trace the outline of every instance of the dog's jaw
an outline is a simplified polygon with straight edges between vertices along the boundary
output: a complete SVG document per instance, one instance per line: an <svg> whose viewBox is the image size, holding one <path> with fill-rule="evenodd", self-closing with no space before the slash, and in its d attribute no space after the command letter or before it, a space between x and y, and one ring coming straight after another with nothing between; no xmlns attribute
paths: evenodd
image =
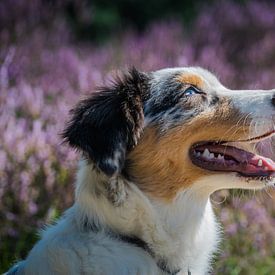
<svg viewBox="0 0 275 275"><path fill-rule="evenodd" d="M226 88L210 73L200 69L192 68L181 68L156 71L151 82L152 97L145 104L145 126L143 134L136 147L128 155L129 163L129 174L132 175L141 190L148 194L171 202L177 195L198 182L207 182L207 177L216 176L218 183L220 175L224 180L224 184L217 184L212 188L211 192L224 188L260 189L265 187L274 185L274 163L268 161L265 157L254 154L242 154L243 159L240 159L230 167L230 159L226 167L211 165L199 165L193 162L189 153L192 146L208 141L212 142L248 140L252 137L264 135L274 131L274 104L272 98L274 91L234 91ZM195 86L201 90L192 97L181 97L183 91L178 87L178 83ZM206 184L205 191L209 190ZM255 165L256 160L260 163ZM239 172L240 176L235 172Z"/></svg>

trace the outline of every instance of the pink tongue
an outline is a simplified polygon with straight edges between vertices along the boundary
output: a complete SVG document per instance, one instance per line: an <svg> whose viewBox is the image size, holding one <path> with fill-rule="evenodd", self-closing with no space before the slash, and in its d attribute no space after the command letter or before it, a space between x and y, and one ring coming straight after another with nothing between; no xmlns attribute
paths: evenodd
<svg viewBox="0 0 275 275"><path fill-rule="evenodd" d="M254 155L254 157L250 159L248 164L252 164L253 166L257 166L259 168L263 167L264 169L265 170L275 172L275 163L272 159L266 158L262 156L256 155ZM260 167L259 164L258 166L259 162L263 164Z"/></svg>
<svg viewBox="0 0 275 275"><path fill-rule="evenodd" d="M251 153L241 149L231 146L220 145L214 144L210 144L208 145L203 145L201 149L209 148L207 149L213 153L220 154L224 155L236 160L238 162L234 165L227 165L230 167L226 167L225 170L230 170L242 173L248 175L265 175L267 176L274 175L275 171L275 162L269 158ZM227 161L224 161L225 167Z"/></svg>

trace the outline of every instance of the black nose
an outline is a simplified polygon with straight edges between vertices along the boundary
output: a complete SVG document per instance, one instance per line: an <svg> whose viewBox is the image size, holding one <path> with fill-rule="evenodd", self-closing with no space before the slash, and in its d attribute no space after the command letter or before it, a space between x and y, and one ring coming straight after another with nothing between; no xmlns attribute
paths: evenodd
<svg viewBox="0 0 275 275"><path fill-rule="evenodd" d="M274 107L275 105L275 92L272 97L272 103Z"/></svg>

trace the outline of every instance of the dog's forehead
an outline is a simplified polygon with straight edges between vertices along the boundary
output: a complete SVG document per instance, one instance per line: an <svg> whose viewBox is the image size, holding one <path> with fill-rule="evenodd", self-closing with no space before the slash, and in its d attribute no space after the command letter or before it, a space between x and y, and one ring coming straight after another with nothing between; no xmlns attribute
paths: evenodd
<svg viewBox="0 0 275 275"><path fill-rule="evenodd" d="M206 89L218 87L223 87L223 86L214 74L205 69L198 67L181 67L177 68L171 68L163 69L153 72L152 73L152 78L151 83L153 88L157 89L157 90L165 88L167 85L171 85L175 82L181 82L193 85L203 89Z"/></svg>

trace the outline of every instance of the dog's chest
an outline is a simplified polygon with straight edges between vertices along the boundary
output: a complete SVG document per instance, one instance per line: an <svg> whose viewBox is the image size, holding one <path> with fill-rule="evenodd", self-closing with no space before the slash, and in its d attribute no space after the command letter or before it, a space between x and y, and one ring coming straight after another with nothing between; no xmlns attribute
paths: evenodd
<svg viewBox="0 0 275 275"><path fill-rule="evenodd" d="M169 236L172 236L170 242L163 246L164 251L172 251L168 259L173 266L180 266L183 272L178 274L188 274L187 271L190 270L191 274L205 274L208 269L212 255L219 243L219 233L218 229L219 227L216 222L210 201L207 201L203 208L198 205L197 209L188 209L185 203L176 207L172 212L170 208L168 213L174 213L175 220L171 214L166 218L165 222L170 224Z"/></svg>

